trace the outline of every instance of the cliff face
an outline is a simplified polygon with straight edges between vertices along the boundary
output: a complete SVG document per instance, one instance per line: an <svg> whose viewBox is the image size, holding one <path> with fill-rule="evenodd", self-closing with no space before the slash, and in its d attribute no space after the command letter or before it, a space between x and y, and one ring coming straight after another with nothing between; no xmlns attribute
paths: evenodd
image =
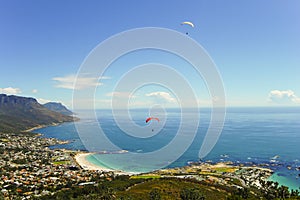
<svg viewBox="0 0 300 200"><path fill-rule="evenodd" d="M62 114L48 109L42 105L38 103L36 99L32 98L16 96L13 95L9 96L4 94L0 94L0 132L18 132L26 130L34 127L40 125L50 125L54 123L70 122L73 121L73 117Z"/></svg>
<svg viewBox="0 0 300 200"><path fill-rule="evenodd" d="M21 106L25 108L31 106L29 105L38 104L38 102L33 98L23 97L11 95L9 96L5 94L0 94L0 108L5 107L12 107Z"/></svg>

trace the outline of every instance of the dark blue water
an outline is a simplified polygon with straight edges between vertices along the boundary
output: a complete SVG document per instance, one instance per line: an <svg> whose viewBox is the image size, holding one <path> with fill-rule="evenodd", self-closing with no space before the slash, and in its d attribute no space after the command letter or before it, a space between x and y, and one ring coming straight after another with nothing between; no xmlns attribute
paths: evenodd
<svg viewBox="0 0 300 200"><path fill-rule="evenodd" d="M300 167L300 107L296 108L227 108L225 124L221 136L213 149L203 160L212 160L213 162L224 161L232 161L236 163L261 164L267 164L276 172L272 178L272 180L278 181L294 189L299 189L300 185L300 171L296 170ZM151 127L145 123L145 119L148 115L148 110L138 109L130 112L133 121L144 130L158 129L159 132L150 137L134 137L125 133L116 122L110 110L97 110L97 117L99 123L86 116L79 122L75 123L82 124L87 132L82 134L97 134L99 124L107 138L115 145L122 149L132 152L141 153L151 152L161 148L169 144L174 138L180 125L181 116L180 110L174 109L166 110L167 114L165 122L161 128L152 121ZM169 163L169 167L174 167L186 165L190 161L199 161L198 154L210 121L211 114L209 109L200 109L200 122L196 136L187 150L173 163ZM72 141L69 144L52 146L52 148L61 148L86 150L81 140L82 138L78 134L74 123L66 123L58 126L39 129L37 132L42 133L44 137L54 137L59 139ZM108 162L119 160L121 163L115 162L110 165L124 165L120 169L133 170L128 163L135 161L127 162L125 154L102 154L98 159ZM126 120L121 121L122 126L126 126ZM195 123L191 117L189 123ZM96 144L101 146L101 141ZM192 108L189 112L195 112ZM112 149L102 149L105 150L112 151Z"/></svg>

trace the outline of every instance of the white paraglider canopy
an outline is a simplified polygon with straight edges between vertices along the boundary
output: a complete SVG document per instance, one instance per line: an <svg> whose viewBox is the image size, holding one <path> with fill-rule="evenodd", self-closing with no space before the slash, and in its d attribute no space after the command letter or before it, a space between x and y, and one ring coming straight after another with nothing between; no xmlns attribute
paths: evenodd
<svg viewBox="0 0 300 200"><path fill-rule="evenodd" d="M188 25L194 28L194 24L192 22L188 21L185 21L181 23L181 25L185 25L183 24Z"/></svg>

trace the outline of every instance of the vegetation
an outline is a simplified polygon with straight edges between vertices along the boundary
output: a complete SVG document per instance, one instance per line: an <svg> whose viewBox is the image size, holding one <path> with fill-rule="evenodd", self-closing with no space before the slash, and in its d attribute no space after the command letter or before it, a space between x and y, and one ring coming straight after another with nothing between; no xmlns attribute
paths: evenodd
<svg viewBox="0 0 300 200"><path fill-rule="evenodd" d="M152 179L161 178L161 176L159 175L134 175L136 176L131 176L130 179Z"/></svg>
<svg viewBox="0 0 300 200"><path fill-rule="evenodd" d="M24 97L14 96L8 96L0 93L0 132L8 133L15 132L19 132L41 125L50 125L56 123L69 122L74 120L73 117L64 115L60 113L52 111L43 106L36 101L36 99Z"/></svg>
<svg viewBox="0 0 300 200"><path fill-rule="evenodd" d="M162 199L161 195L161 191L159 189L155 188L151 190L149 194L149 198L152 200L161 200Z"/></svg>
<svg viewBox="0 0 300 200"><path fill-rule="evenodd" d="M213 200L217 199L232 200L237 200L250 199L248 200L261 199L267 200L270 199L300 199L299 192L297 191L293 191L289 192L286 187L283 186L275 188L273 185L273 189L268 192L258 190L254 188L241 188L239 189L226 186L204 184L204 183L186 179L166 178L156 178L152 179L136 178L131 178L128 176L118 176L110 180L105 179L99 185L88 185L83 187L79 186L74 187L74 186L69 189L64 189L53 195L47 195L35 199L49 199L58 200L62 199L67 200L67 199L74 200L108 200L112 199L125 200L133 200L138 199L142 200L146 199L153 200L171 200L175 199L182 200Z"/></svg>
<svg viewBox="0 0 300 200"><path fill-rule="evenodd" d="M144 174L132 176L116 176L112 174L91 174L91 171L82 171L78 172L79 176L62 178L67 169L67 165L73 164L69 160L59 159L61 156L54 156L54 152L41 148L44 146L48 146L57 142L55 139L43 139L35 137L24 137L29 133L24 133L21 137L10 132L9 137L0 134L0 141L2 145L0 149L0 154L2 157L0 168L0 176L6 178L9 183L12 178L21 177L19 182L15 180L18 184L8 184L2 180L3 188L0 193L0 200L9 198L9 195L13 195L13 199L23 199L31 196L31 199L76 200L108 200L112 199L127 200L143 199L158 200L171 200L175 199L182 200L213 200L218 199L231 200L250 199L248 200L261 199L265 200L282 199L300 199L298 190L289 191L287 187L281 186L276 182L267 181L260 179L259 187L245 187L250 185L254 182L252 178L247 178L246 175L253 177L254 169L249 169L253 172L247 172L247 170L240 170L236 167L214 167L205 171L198 168L191 167L182 172L182 169L169 169L163 173ZM12 96L0 95L0 131L8 132L17 130L20 131L37 125L61 122L72 119L49 110L38 104L36 99ZM40 166L46 166L47 172L46 176L45 172L36 176L29 176L22 172L31 172L40 170ZM234 176L229 177L226 173L236 172L243 174L244 179ZM46 184L36 182L42 178L44 179L49 178ZM49 183L50 178L56 178L57 182L52 184ZM29 180L36 183L37 188L32 188ZM248 184L244 183L242 185L242 181L248 180ZM23 183L24 176L27 184ZM23 179L20 173L24 174ZM62 167L66 164L66 168ZM259 170L256 174L260 174ZM55 176L53 172L57 172Z"/></svg>
<svg viewBox="0 0 300 200"><path fill-rule="evenodd" d="M59 165L70 164L70 161L54 161L53 164L55 165Z"/></svg>
<svg viewBox="0 0 300 200"><path fill-rule="evenodd" d="M47 189L50 193L32 197L31 199L48 200L109 200L113 199L120 200L175 200L216 200L241 200L245 199L252 200L261 199L265 200L278 199L300 199L299 191L289 191L287 187L283 186L278 187L278 183L270 182L271 181L265 182L262 189L258 189L253 187L246 188L227 185L223 185L205 181L198 181L194 179L177 178L173 177L166 178L154 176L153 177L144 175L134 176L123 175L119 176L112 175L109 177L97 177L96 183L92 183L85 185L77 185L71 184L61 185L61 187L52 188L38 188L41 190ZM18 192L21 195L27 192L26 188L18 187L15 191L16 197L18 197ZM0 191L0 200L3 197ZM9 190L13 188L5 188Z"/></svg>
<svg viewBox="0 0 300 200"><path fill-rule="evenodd" d="M180 194L180 198L183 200L205 200L205 196L202 193L198 188L185 188L181 190Z"/></svg>

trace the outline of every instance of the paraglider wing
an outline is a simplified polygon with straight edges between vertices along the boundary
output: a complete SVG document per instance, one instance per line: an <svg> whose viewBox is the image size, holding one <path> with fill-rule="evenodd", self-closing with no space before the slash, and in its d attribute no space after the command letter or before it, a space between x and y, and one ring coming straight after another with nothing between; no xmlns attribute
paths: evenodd
<svg viewBox="0 0 300 200"><path fill-rule="evenodd" d="M151 118L157 120L159 122L160 121L159 118Z"/></svg>
<svg viewBox="0 0 300 200"><path fill-rule="evenodd" d="M147 123L153 118L150 117L146 119L146 123Z"/></svg>
<svg viewBox="0 0 300 200"><path fill-rule="evenodd" d="M150 117L146 119L146 123L147 123L151 120L157 120L159 122L160 121L159 118L154 117Z"/></svg>
<svg viewBox="0 0 300 200"><path fill-rule="evenodd" d="M184 25L185 24L190 26L194 28L194 24L193 23L189 21L184 21L186 22L182 22L181 25Z"/></svg>

